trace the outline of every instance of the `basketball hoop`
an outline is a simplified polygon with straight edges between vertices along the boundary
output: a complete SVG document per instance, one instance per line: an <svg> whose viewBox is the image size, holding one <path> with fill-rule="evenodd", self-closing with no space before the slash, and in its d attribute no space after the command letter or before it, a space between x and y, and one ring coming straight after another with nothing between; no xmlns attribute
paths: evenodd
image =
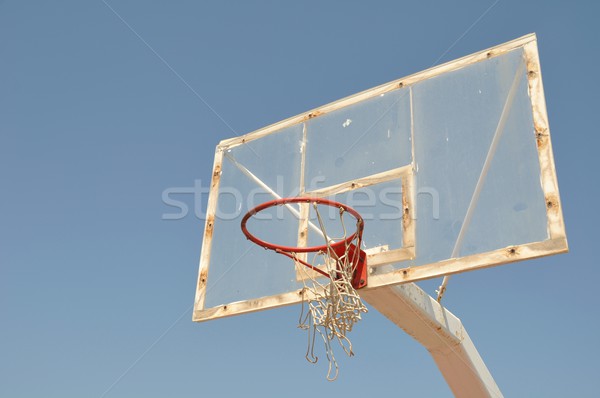
<svg viewBox="0 0 600 398"><path fill-rule="evenodd" d="M309 362L316 363L318 359L314 354L314 344L317 332L324 342L329 365L327 376L328 380L336 380L338 373L338 366L333 353L331 342L336 339L349 356L353 355L351 342L346 335L361 318L361 314L368 311L356 290L367 286L367 273L366 254L361 248L364 221L358 212L345 204L322 198L295 197L273 200L262 204L250 210L241 220L241 228L246 237L257 245L284 255L292 259L296 265L297 273L305 285L302 291L303 303L299 324L300 328L308 331L309 342L306 357ZM278 206L285 206L302 221L299 212L289 204L295 203L312 205L320 225L311 224L315 230L323 236L325 243L317 246L285 246L265 241L257 237L247 229L248 220L263 210ZM341 238L333 239L328 236L318 206L328 206L338 209L343 234ZM356 231L350 234L347 233L343 217L348 212L356 221ZM307 257L309 253L314 254L310 263ZM327 282L323 282L322 277L327 277ZM308 310L304 311L306 302ZM307 226L311 223L306 219Z"/></svg>

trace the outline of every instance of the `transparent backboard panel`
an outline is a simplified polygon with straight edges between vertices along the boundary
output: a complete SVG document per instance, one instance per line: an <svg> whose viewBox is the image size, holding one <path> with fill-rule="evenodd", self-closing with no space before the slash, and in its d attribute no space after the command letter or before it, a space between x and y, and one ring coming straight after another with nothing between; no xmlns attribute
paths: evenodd
<svg viewBox="0 0 600 398"><path fill-rule="evenodd" d="M399 89L388 93L383 93L366 101L349 106L315 118L307 122L306 159L306 177L312 186L329 186L382 172L411 163L411 149L410 98L408 89Z"/></svg>
<svg viewBox="0 0 600 398"><path fill-rule="evenodd" d="M402 224L403 216L402 185L401 180L397 179L364 188L353 190L329 197L331 199L348 205L359 212L369 228L364 230L363 237L364 248L373 248L386 246L387 250L392 249L400 249L403 245L403 229ZM320 237L315 235L313 245L318 243Z"/></svg>
<svg viewBox="0 0 600 398"><path fill-rule="evenodd" d="M531 35L335 102L241 137L223 141L217 148L205 233L202 250L194 319L199 321L299 302L303 283L291 259L261 247L246 239L239 226L244 213L261 203L284 197L308 196L333 199L357 210L365 220L363 248L368 255L369 277L367 288L414 281L567 251L567 245L552 154L535 37ZM288 246L325 244L315 214L309 209L308 221L298 218L302 205L292 204L267 210L250 219L247 227L262 240ZM328 208L321 214L330 238L345 235L335 208ZM354 221L345 219L344 228L356 228Z"/></svg>

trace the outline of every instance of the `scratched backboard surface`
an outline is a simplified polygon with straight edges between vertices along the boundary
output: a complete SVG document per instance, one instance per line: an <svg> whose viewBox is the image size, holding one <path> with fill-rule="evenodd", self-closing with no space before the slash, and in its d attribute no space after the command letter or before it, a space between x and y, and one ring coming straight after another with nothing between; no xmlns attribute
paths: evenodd
<svg viewBox="0 0 600 398"><path fill-rule="evenodd" d="M290 259L250 243L240 231L240 220L251 207L280 197L319 196L343 202L359 211L365 220L363 248L368 254L369 288L442 276L567 251L567 246L552 153L535 36L530 35L366 91L242 136L221 142L217 148L203 244L193 320L200 321L300 302L303 283ZM249 226L261 239L289 246L323 244L323 237L316 233L314 214L303 228L294 212L281 206L252 219ZM341 234L335 214L325 214L329 235ZM306 229L309 239L300 239L299 232Z"/></svg>

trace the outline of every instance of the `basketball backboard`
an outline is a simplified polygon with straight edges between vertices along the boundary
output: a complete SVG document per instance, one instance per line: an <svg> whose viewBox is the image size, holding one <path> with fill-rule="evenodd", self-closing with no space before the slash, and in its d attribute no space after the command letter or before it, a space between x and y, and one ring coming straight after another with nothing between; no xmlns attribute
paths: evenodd
<svg viewBox="0 0 600 398"><path fill-rule="evenodd" d="M239 229L245 212L263 202L284 197L306 196L330 198L355 208L364 218L363 248L367 254L368 282L366 289L427 279L568 251L555 170L535 35L529 35L501 45L365 91L239 137L221 141L216 150L200 264L193 320L202 321L301 302L302 279L290 259L255 245ZM300 205L295 210L281 206L253 220L252 231L265 240L288 246L313 245L322 240L314 227L314 219L298 217Z"/></svg>

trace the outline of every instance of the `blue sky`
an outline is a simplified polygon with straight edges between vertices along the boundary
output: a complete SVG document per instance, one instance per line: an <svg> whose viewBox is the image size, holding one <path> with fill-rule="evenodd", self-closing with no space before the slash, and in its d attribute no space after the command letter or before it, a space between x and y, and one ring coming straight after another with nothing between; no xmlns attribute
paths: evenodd
<svg viewBox="0 0 600 398"><path fill-rule="evenodd" d="M426 350L373 310L353 333L356 357L341 359L341 375L335 383L325 381L323 364L312 366L304 360L305 337L296 327L296 306L199 324L190 322L204 222L191 214L180 220L163 220L162 215L173 211L161 199L165 189L206 184L210 179L215 145L222 139L236 136L345 96L532 32L537 33L558 178L571 253L454 276L443 303L461 319L506 397L597 397L599 347L598 338L597 282L600 276L594 254L597 243L597 123L598 7L594 2L525 1L393 2L157 2L103 0L46 2L0 1L0 315L0 397L82 397L305 396L316 391L329 395L392 394L408 396L451 397L450 391Z"/></svg>

